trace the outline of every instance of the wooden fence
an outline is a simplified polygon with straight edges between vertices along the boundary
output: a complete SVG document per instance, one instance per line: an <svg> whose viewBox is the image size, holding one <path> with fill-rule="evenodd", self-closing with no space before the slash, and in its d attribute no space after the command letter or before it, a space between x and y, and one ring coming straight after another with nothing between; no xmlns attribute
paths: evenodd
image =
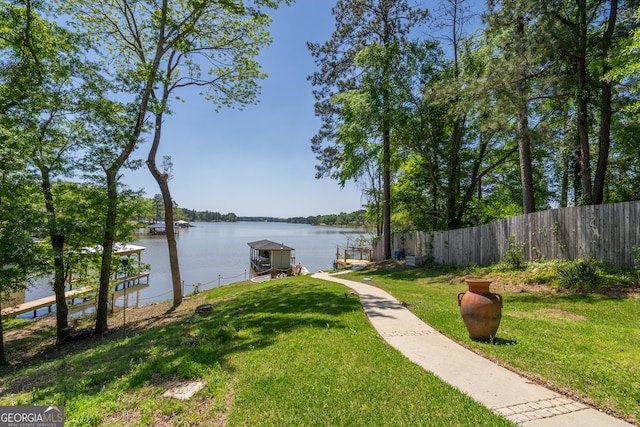
<svg viewBox="0 0 640 427"><path fill-rule="evenodd" d="M640 247L640 201L622 203L562 208L508 218L492 223L465 229L429 232L398 233L392 236L393 255L400 253L404 256L424 257L438 263L451 265L468 264L487 265L500 262L509 247L509 240L512 235L515 244L521 246L525 260L562 259L572 260L592 257L614 266L629 268L634 267L633 247ZM383 260L382 242L378 242L374 249L373 260Z"/></svg>

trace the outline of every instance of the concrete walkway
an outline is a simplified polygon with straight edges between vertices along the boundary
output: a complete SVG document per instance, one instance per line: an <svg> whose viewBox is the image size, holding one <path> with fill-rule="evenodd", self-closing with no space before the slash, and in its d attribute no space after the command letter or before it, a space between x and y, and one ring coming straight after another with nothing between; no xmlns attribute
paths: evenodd
<svg viewBox="0 0 640 427"><path fill-rule="evenodd" d="M520 425L528 427L550 426L611 427L632 425L601 412L596 409L543 387L507 369L493 363L449 339L422 321L386 292L378 288L359 282L341 279L324 272L313 274L313 277L343 284L356 292L366 313L374 327L385 340L412 361L499 414Z"/></svg>

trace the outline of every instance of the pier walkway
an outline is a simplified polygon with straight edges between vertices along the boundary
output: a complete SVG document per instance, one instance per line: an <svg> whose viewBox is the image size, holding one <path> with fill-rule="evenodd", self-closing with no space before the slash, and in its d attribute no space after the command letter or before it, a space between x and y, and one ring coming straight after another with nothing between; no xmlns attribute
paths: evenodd
<svg viewBox="0 0 640 427"><path fill-rule="evenodd" d="M56 300L55 294L50 296L27 302L11 307L3 308L1 312L1 316L14 317L29 312L33 311L35 316L36 311L41 308L48 307L50 313L51 311L51 307L56 303L55 298ZM89 287L82 287L65 292L65 299L68 301L77 298L83 298L93 290Z"/></svg>
<svg viewBox="0 0 640 427"><path fill-rule="evenodd" d="M52 306L56 304L55 295L46 297L23 303L12 307L2 308L1 312L1 316L14 317L33 311L35 319L37 310L43 308L47 307L50 314L52 310ZM149 286L148 282L149 272L141 272L135 274L118 278L115 284L114 291L111 295L112 301L112 308L114 299L120 298L122 296L127 294L129 288L134 286L138 289ZM88 299L95 290L90 287L85 286L65 292L65 299L68 301L78 298ZM139 280L147 278L147 284L142 284Z"/></svg>

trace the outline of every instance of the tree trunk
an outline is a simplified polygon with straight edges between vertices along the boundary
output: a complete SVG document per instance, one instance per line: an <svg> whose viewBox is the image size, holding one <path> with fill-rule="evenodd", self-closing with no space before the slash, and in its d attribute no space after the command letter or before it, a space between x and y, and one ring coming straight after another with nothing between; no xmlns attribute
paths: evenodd
<svg viewBox="0 0 640 427"><path fill-rule="evenodd" d="M580 175L582 188L583 204L592 204L593 198L591 180L590 151L588 129L588 108L586 56L587 52L587 10L586 0L577 0L578 9L577 42L577 51L575 57L577 80L577 129L579 141L580 155Z"/></svg>
<svg viewBox="0 0 640 427"><path fill-rule="evenodd" d="M170 177L168 171L161 172L157 167L156 158L161 138L161 134L163 118L163 111L155 112L155 122L154 139L147 158L147 165L150 172L158 184L162 195L164 206L166 234L171 272L173 293L173 308L178 307L181 303L183 298L178 253L175 235L174 223L173 204L168 183ZM162 105L165 105L169 95L169 89L165 84L163 94Z"/></svg>
<svg viewBox="0 0 640 427"><path fill-rule="evenodd" d="M532 213L536 211L535 202L533 180L532 166L530 142L530 133L528 119L528 109L525 101L523 95L522 83L518 82L516 85L519 95L518 118L518 136L519 158L523 203L523 214Z"/></svg>
<svg viewBox="0 0 640 427"><path fill-rule="evenodd" d="M515 153L515 149L506 153L492 165L481 171L484 158L487 152L488 146L487 140L482 139L477 149L477 156L471 170L468 174L468 178L470 182L459 203L457 211L456 223L460 226L462 224L463 216L469 203L471 202L476 187L480 188L482 177L495 167L503 163Z"/></svg>
<svg viewBox="0 0 640 427"><path fill-rule="evenodd" d="M383 133L383 237L384 259L392 259L391 242L391 215L390 188L391 174L390 170L391 166L390 143L390 127L385 122Z"/></svg>
<svg viewBox="0 0 640 427"><path fill-rule="evenodd" d="M48 230L51 241L51 247L53 255L54 275L54 279L53 288L55 296L56 306L56 330L57 342L60 342L64 337L62 331L68 327L68 308L65 296L65 280L64 251L65 239L64 235L58 228L55 205L54 203L50 175L50 170L42 163L36 162L40 171L42 180L41 185L45 206L48 216Z"/></svg>
<svg viewBox="0 0 640 427"><path fill-rule="evenodd" d="M183 298L178 253L175 235L175 230L173 226L174 219L173 208L173 202L171 197L167 179L164 173L161 179L155 178L159 185L164 202L166 233L171 273L173 292L173 308L178 307L181 303Z"/></svg>
<svg viewBox="0 0 640 427"><path fill-rule="evenodd" d="M117 182L117 170L113 168L106 171L107 195L107 215L105 225L105 229L102 247L102 257L96 314L95 332L102 335L108 331L107 314L108 316L108 299L110 287L112 255L115 237L115 232L117 216L117 203L118 199Z"/></svg>
<svg viewBox="0 0 640 427"><path fill-rule="evenodd" d="M569 176L570 175L569 170L570 168L569 159L563 158L563 162L561 163L563 166L561 173L560 199L560 203L559 207L567 207L568 205Z"/></svg>
<svg viewBox="0 0 640 427"><path fill-rule="evenodd" d="M523 200L523 213L526 214L536 212L533 182L532 165L530 142L530 132L528 118L528 100L529 96L526 92L524 83L528 73L526 61L522 61L516 84L518 143L521 184L521 188ZM525 26L524 17L519 16L516 25L516 51L518 56L522 58L526 57L524 45L525 31Z"/></svg>
<svg viewBox="0 0 640 427"><path fill-rule="evenodd" d="M68 327L68 307L65 295L65 285L66 279L63 255L64 244L65 240L64 236L60 235L53 235L51 238L51 243L54 255L54 278L53 289L55 294L56 308L56 326L57 342L60 342L65 337L62 331Z"/></svg>
<svg viewBox="0 0 640 427"><path fill-rule="evenodd" d="M1 317L0 315L0 366L9 366L9 363L6 357L4 347L3 325L2 315ZM0 305L0 311L1 309L1 303Z"/></svg>
<svg viewBox="0 0 640 427"><path fill-rule="evenodd" d="M458 198L460 191L460 181L458 176L460 159L459 161L462 133L462 124L460 118L456 118L453 123L447 167L447 229L455 229L459 228L461 224L458 206Z"/></svg>
<svg viewBox="0 0 640 427"><path fill-rule="evenodd" d="M583 196L582 192L581 177L580 152L579 146L575 146L575 152L572 163L573 169L572 168L573 176L572 184L573 186L574 199L573 202L574 206L578 206ZM577 139L575 143L578 143Z"/></svg>
<svg viewBox="0 0 640 427"><path fill-rule="evenodd" d="M369 211L373 213L376 231L376 237L381 237L383 234L383 218L380 200L380 190L382 187L379 169L373 170L367 167L367 171L371 186L367 193L367 204L370 206Z"/></svg>
<svg viewBox="0 0 640 427"><path fill-rule="evenodd" d="M604 192L610 145L610 135L612 111L612 84L610 81L603 79L602 84L600 119L599 144L598 160L594 179L593 200L593 204L603 204ZM611 0L608 24L602 40L602 73L603 77L607 75L611 69L609 58L609 51L612 39L616 21L618 4L617 0Z"/></svg>

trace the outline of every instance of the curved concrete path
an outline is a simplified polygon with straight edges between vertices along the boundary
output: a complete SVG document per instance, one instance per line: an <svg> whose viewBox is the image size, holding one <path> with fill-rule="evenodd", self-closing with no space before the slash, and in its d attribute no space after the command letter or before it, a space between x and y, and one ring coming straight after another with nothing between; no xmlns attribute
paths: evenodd
<svg viewBox="0 0 640 427"><path fill-rule="evenodd" d="M340 283L356 292L365 312L374 327L385 340L412 361L504 417L525 427L557 426L604 427L627 426L632 425L541 386L507 369L495 364L449 339L425 323L407 309L388 293L371 285L339 278L320 271L311 277Z"/></svg>

